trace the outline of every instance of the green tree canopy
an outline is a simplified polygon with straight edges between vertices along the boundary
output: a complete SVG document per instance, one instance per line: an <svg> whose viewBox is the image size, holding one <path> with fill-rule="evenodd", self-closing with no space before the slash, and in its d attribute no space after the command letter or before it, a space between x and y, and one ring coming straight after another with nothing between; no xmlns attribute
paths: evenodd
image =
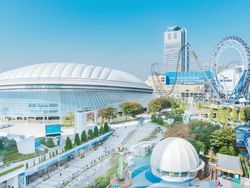
<svg viewBox="0 0 250 188"><path fill-rule="evenodd" d="M120 105L120 107L122 111L126 116L129 115L133 117L134 117L139 114L143 113L144 110L143 109L142 105L140 103L132 101L128 102L125 102Z"/></svg>
<svg viewBox="0 0 250 188"><path fill-rule="evenodd" d="M94 128L94 134L93 132L94 137L98 137L99 133L98 127L96 125Z"/></svg>
<svg viewBox="0 0 250 188"><path fill-rule="evenodd" d="M0 137L0 150L3 150L4 148L4 144L2 139Z"/></svg>
<svg viewBox="0 0 250 188"><path fill-rule="evenodd" d="M245 122L246 120L246 118L245 109L241 107L240 110L239 116L241 116L239 118L241 119L239 120Z"/></svg>
<svg viewBox="0 0 250 188"><path fill-rule="evenodd" d="M151 116L151 120L154 124L155 122L156 124L157 118L155 114L152 114Z"/></svg>
<svg viewBox="0 0 250 188"><path fill-rule="evenodd" d="M99 134L101 135L106 132L104 130L104 125L101 125L99 129Z"/></svg>
<svg viewBox="0 0 250 188"><path fill-rule="evenodd" d="M48 138L47 143L46 141L46 146L52 148L50 147L54 147L55 146L52 138Z"/></svg>
<svg viewBox="0 0 250 188"><path fill-rule="evenodd" d="M214 112L212 108L210 108L209 113L209 120L212 121L214 117Z"/></svg>
<svg viewBox="0 0 250 188"><path fill-rule="evenodd" d="M222 146L219 151L219 153L230 155L234 155L232 156L237 155L237 152L235 150L233 146L227 146L229 147L226 146Z"/></svg>
<svg viewBox="0 0 250 188"><path fill-rule="evenodd" d="M116 110L116 108L112 107L105 107L107 108L103 108L98 111L98 115L102 118L102 123L104 120L108 120L110 122L111 119L115 118Z"/></svg>
<svg viewBox="0 0 250 188"><path fill-rule="evenodd" d="M71 141L70 137L67 137L66 140L65 147L64 147L66 151L72 149L73 147L72 141Z"/></svg>
<svg viewBox="0 0 250 188"><path fill-rule="evenodd" d="M88 132L88 138L91 139L94 137L92 129L89 129Z"/></svg>
<svg viewBox="0 0 250 188"><path fill-rule="evenodd" d="M159 125L163 125L164 123L164 121L162 117L160 116L159 117L158 115L157 122Z"/></svg>
<svg viewBox="0 0 250 188"><path fill-rule="evenodd" d="M110 128L107 122L104 123L104 128L103 128L105 133L109 131L110 129Z"/></svg>
<svg viewBox="0 0 250 188"><path fill-rule="evenodd" d="M81 142L86 142L87 141L87 137L85 129L83 132L82 130L81 137Z"/></svg>
<svg viewBox="0 0 250 188"><path fill-rule="evenodd" d="M81 143L80 138L78 133L75 134L74 144L76 145L80 145Z"/></svg>
<svg viewBox="0 0 250 188"><path fill-rule="evenodd" d="M221 109L220 112L220 121L223 125L227 125L228 121L228 116L227 109Z"/></svg>
<svg viewBox="0 0 250 188"><path fill-rule="evenodd" d="M148 105L148 109L149 111L150 112L154 113L159 112L164 109L169 108L171 107L171 102L174 103L167 98L163 97L161 97L150 101ZM172 105L173 107L173 103Z"/></svg>
<svg viewBox="0 0 250 188"><path fill-rule="evenodd" d="M217 110L216 115L216 120L219 124L221 119L220 116L220 112L221 111Z"/></svg>
<svg viewBox="0 0 250 188"><path fill-rule="evenodd" d="M244 111L245 111L245 115L246 117L245 121L249 122L250 120L250 107L246 107Z"/></svg>
<svg viewBox="0 0 250 188"><path fill-rule="evenodd" d="M203 143L204 144L203 148L204 147L202 151L206 152L207 154L210 148L210 139L208 135L211 135L214 131L219 129L219 126L217 125L213 125L209 123L200 121L191 121L188 126L190 130L191 134L193 134L196 141L199 141Z"/></svg>
<svg viewBox="0 0 250 188"><path fill-rule="evenodd" d="M233 107L231 114L231 117L232 121L236 122L238 119L238 112L236 107Z"/></svg>
<svg viewBox="0 0 250 188"><path fill-rule="evenodd" d="M210 144L214 149L216 152L220 151L220 150L223 146L227 146L225 147L229 148L229 146L235 147L236 140L236 136L232 128L228 127L229 126L225 126L221 129L215 130L210 136Z"/></svg>

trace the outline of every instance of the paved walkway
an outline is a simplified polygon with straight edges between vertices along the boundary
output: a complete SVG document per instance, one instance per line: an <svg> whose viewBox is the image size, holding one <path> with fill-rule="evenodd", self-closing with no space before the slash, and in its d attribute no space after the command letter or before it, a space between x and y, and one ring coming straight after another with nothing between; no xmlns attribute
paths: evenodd
<svg viewBox="0 0 250 188"><path fill-rule="evenodd" d="M118 146L125 138L129 134L137 127L133 126L130 126L128 127L122 127L114 128L115 130L113 134L105 141L103 145L96 150L89 153L83 158L74 159L71 163L67 168L61 167L56 171L52 172L47 180L44 181L38 180L34 182L27 187L45 188L46 187L60 187L61 185L65 185L69 184L70 187L74 186L74 184L78 184L78 182L93 183L96 177L99 176L100 172L105 172L111 167L108 164L109 160L108 159Z"/></svg>

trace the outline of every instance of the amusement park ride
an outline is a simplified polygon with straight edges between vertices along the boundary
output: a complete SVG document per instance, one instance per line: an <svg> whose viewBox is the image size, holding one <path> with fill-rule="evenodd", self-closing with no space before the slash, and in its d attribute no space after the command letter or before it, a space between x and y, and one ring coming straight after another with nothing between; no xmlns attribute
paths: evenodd
<svg viewBox="0 0 250 188"><path fill-rule="evenodd" d="M193 58L199 69L199 71L204 73L205 82L209 86L210 90L211 101L217 103L223 104L226 101L232 104L236 103L238 101L242 100L246 101L249 100L249 92L250 70L250 49L245 41L239 37L235 36L230 36L221 40L217 45L213 52L209 67L212 74L211 78L209 78L203 69L202 65L199 61L199 59L195 51L191 48L189 44L181 47L178 53L176 68L176 72L179 72L180 63L180 59L182 52L187 47L189 51ZM235 85L232 92L229 94L227 93L225 88L221 82L218 78L218 74L220 73L219 59L222 53L229 48L236 50L239 54L241 59L241 65L236 65L242 67L242 71L241 71L239 79ZM156 89L156 93L160 96L164 96L169 97L174 90L176 84L178 79L177 73L175 77L173 85L169 91L164 90L164 83L159 78L166 73L168 69L165 64L155 63L151 65L151 70L153 81L154 86Z"/></svg>

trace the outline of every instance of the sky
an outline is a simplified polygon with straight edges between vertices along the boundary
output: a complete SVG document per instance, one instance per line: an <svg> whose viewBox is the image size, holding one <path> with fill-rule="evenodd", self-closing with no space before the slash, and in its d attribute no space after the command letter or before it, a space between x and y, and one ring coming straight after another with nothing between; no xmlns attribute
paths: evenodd
<svg viewBox="0 0 250 188"><path fill-rule="evenodd" d="M202 63L208 63L216 44L223 38L230 35L236 35L242 38L250 45L250 0L21 0L0 0L0 72L30 64L52 62L67 62L98 65L123 70L144 79L150 74L150 68L151 64L156 62L163 63L163 34L167 27L177 25L187 28L188 34L189 42L196 51ZM229 57L232 61L237 59L237 52L235 57Z"/></svg>

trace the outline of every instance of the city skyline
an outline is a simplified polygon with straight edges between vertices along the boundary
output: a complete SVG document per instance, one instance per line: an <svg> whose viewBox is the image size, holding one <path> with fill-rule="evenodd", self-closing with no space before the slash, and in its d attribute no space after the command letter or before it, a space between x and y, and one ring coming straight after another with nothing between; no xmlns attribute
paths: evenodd
<svg viewBox="0 0 250 188"><path fill-rule="evenodd" d="M250 13L247 8L250 4L247 0L235 1L236 0L227 1L223 0L219 1L202 1L193 0L189 1L179 0L175 1L171 0L165 1L119 1L119 3L114 1L100 1L97 0L93 1L56 1L25 1L12 3L0 1L0 17L1 21L0 39L1 43L0 48L0 59L1 65L0 72L30 64L52 62L70 62L86 64L91 64L119 69L126 71L145 80L150 73L150 65L155 62L163 63L163 35L168 26L176 25L187 28L189 35L189 42L199 55L201 62L205 63L209 62L213 50L217 43L223 38L229 35L238 35L250 44L250 27L244 23Z"/></svg>

